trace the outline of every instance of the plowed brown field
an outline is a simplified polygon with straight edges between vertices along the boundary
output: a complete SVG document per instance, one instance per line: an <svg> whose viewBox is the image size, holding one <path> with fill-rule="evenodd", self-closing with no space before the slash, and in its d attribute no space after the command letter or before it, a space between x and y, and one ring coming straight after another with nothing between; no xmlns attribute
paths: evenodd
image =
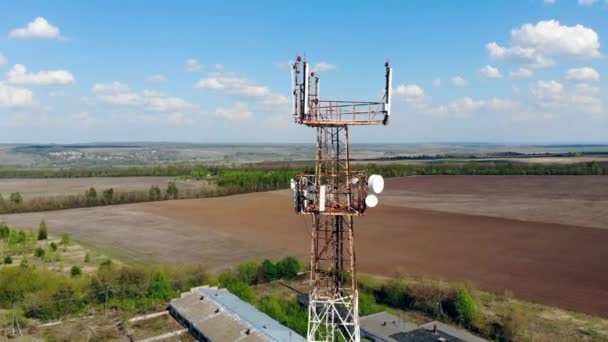
<svg viewBox="0 0 608 342"><path fill-rule="evenodd" d="M357 258L360 271L389 276L407 274L456 281L470 282L479 287L499 292L510 290L518 297L532 301L608 317L608 271L605 262L608 258L608 229L595 228L555 223L525 221L501 217L501 212L493 212L491 203L502 191L504 201L538 201L559 200L600 202L605 200L601 193L604 179L594 178L586 181L595 183L593 191L575 188L591 186L582 178L554 181L566 182L573 191L547 190L543 180L536 190L530 185L543 179L505 179L478 177L484 186L470 190L468 195L477 199L470 203L482 203L485 197L486 206L467 208L477 215L406 207L408 203L398 202L398 191L408 191L408 197L416 192L429 198L437 196L437 203L450 203L442 196L465 195L457 190L441 189L439 182L451 182L448 178L419 178L389 180L384 204L368 211L368 216L356 219ZM0 219L17 226L35 226L44 216L53 231L68 232L81 241L99 246L130 259L144 262L205 263L214 268L222 268L250 258L278 257L292 253L306 259L309 248L309 217L294 215L288 192L269 192L218 198L161 202L4 216ZM581 213L566 206L558 209L554 214L576 219ZM519 194L518 185L510 186L504 182L522 182L528 189L527 197ZM550 207L534 208L537 217L551 217ZM518 205L508 211L509 215L520 215L528 207ZM602 226L600 214L593 225ZM427 182L417 188L415 182Z"/></svg>

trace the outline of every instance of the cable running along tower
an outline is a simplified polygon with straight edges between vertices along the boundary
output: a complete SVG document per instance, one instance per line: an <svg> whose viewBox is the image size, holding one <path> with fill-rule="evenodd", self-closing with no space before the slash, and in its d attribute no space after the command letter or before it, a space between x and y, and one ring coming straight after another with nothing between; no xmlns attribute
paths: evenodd
<svg viewBox="0 0 608 342"><path fill-rule="evenodd" d="M292 66L293 112L295 122L316 129L317 135L315 174L299 174L291 181L291 187L294 192L294 207L297 214L309 215L312 219L310 262L310 282L307 341L360 341L360 336L353 217L364 215L367 208L376 206L378 202L376 195L383 191L384 181L380 175L371 175L368 179L366 171L351 171L349 149L349 126L378 125L387 125L390 114L392 69L387 61L386 65L384 97L380 102L342 101L320 100L320 85L318 76L309 69L309 64L298 57Z"/></svg>

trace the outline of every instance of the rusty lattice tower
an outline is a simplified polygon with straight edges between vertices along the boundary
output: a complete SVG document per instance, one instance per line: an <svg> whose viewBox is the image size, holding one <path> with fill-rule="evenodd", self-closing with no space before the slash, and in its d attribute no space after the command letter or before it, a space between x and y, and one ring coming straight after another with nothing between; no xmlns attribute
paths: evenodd
<svg viewBox="0 0 608 342"><path fill-rule="evenodd" d="M349 125L386 125L390 116L391 94L391 66L386 62L385 87L384 96L381 102L339 101L321 100L319 96L319 77L309 70L309 64L298 57L292 68L294 122L315 128L317 132L315 175L299 175L291 182L294 193L294 206L297 213L310 215L312 219L310 262L310 276L311 288L309 293L307 337L309 341L360 341L353 217L364 215L367 208L376 206L378 201L375 195L381 192L384 185L382 177L372 174L368 179L366 171L351 171L349 149Z"/></svg>

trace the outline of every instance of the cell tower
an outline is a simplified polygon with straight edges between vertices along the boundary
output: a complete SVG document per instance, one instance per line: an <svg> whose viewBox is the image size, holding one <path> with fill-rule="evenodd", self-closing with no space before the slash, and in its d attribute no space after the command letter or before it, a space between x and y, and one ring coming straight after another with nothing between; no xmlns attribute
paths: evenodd
<svg viewBox="0 0 608 342"><path fill-rule="evenodd" d="M292 181L291 186L294 192L294 209L299 214L312 215L312 225L310 261L310 280L311 284L308 307L308 341L360 341L360 335L353 217L364 215L368 207L375 207L378 203L377 195L384 189L384 179L378 175L371 175L368 179L366 171L351 171L349 148L349 125L387 125L390 114L392 70L388 62L384 63L386 68L384 98L379 102L341 101L319 100L319 77L309 69L309 64L298 57L292 66L293 114L296 123L316 128L317 132L315 175L297 175Z"/></svg>

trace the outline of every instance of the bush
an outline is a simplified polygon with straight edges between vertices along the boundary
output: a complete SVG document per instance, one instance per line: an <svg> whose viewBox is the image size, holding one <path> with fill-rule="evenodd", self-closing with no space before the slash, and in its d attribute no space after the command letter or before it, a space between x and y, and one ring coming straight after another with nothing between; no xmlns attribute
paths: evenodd
<svg viewBox="0 0 608 342"><path fill-rule="evenodd" d="M160 188L157 186L154 185L150 187L148 194L148 199L151 201L156 201L161 199L162 198L162 194Z"/></svg>
<svg viewBox="0 0 608 342"><path fill-rule="evenodd" d="M18 192L12 192L10 196L10 200L13 204L18 205L22 203L23 199L20 193Z"/></svg>
<svg viewBox="0 0 608 342"><path fill-rule="evenodd" d="M307 323L308 319L306 310L296 302L275 296L268 296L260 299L259 303L257 306L259 310L267 314L284 325L290 328L299 334L305 336L307 332Z"/></svg>
<svg viewBox="0 0 608 342"><path fill-rule="evenodd" d="M458 322L467 326L471 325L476 315L477 310L477 306L469 291L463 287L458 290L456 295L455 306L457 314L457 318Z"/></svg>
<svg viewBox="0 0 608 342"><path fill-rule="evenodd" d="M106 259L101 262L99 267L102 268L108 268L112 266L112 260L110 259ZM86 254L85 257L86 259Z"/></svg>
<svg viewBox="0 0 608 342"><path fill-rule="evenodd" d="M167 188L166 193L169 199L177 199L178 193L178 189L175 182L171 181L170 183L169 181Z"/></svg>
<svg viewBox="0 0 608 342"><path fill-rule="evenodd" d="M67 247L69 245L70 241L70 235L68 233L64 233L63 235L62 233L61 241L60 243L65 247Z"/></svg>
<svg viewBox="0 0 608 342"><path fill-rule="evenodd" d="M45 220L42 220L40 223L38 233L37 240L46 240L48 236L48 232L47 227Z"/></svg>
<svg viewBox="0 0 608 342"><path fill-rule="evenodd" d="M37 247L34 252L35 256L39 258L45 257L44 256L46 252L45 251L45 250L40 247Z"/></svg>
<svg viewBox="0 0 608 342"><path fill-rule="evenodd" d="M361 316L365 316L380 312L384 310L383 306L378 304L374 295L365 291L359 291L359 313Z"/></svg>
<svg viewBox="0 0 608 342"><path fill-rule="evenodd" d="M0 240L7 240L10 235L10 231L9 227L5 224L4 223L0 223Z"/></svg>
<svg viewBox="0 0 608 342"><path fill-rule="evenodd" d="M58 247L56 243L55 242L51 242L49 246L50 248L53 252L57 251Z"/></svg>
<svg viewBox="0 0 608 342"><path fill-rule="evenodd" d="M90 255L88 252L85 254L84 261L85 263L89 263L90 261Z"/></svg>
<svg viewBox="0 0 608 342"><path fill-rule="evenodd" d="M298 273L301 269L301 265L300 261L296 258L291 256L288 256L280 261L277 265L277 273L280 278L292 279L296 277Z"/></svg>
<svg viewBox="0 0 608 342"><path fill-rule="evenodd" d="M76 277L81 275L82 273L81 268L75 265L73 266L72 267L70 273L72 277Z"/></svg>
<svg viewBox="0 0 608 342"><path fill-rule="evenodd" d="M251 285L255 285L257 282L258 263L252 261L250 262L241 263L238 267L238 276L239 280L247 284Z"/></svg>
<svg viewBox="0 0 608 342"><path fill-rule="evenodd" d="M161 272L156 272L150 282L148 290L148 297L157 299L168 300L172 298L174 294L170 284L166 278L166 276Z"/></svg>
<svg viewBox="0 0 608 342"><path fill-rule="evenodd" d="M3 262L5 263L3 264L9 265L7 264L12 264L13 261L11 256L10 255L6 255L8 256L5 256Z"/></svg>
<svg viewBox="0 0 608 342"><path fill-rule="evenodd" d="M92 206L96 205L97 203L97 192L95 188L93 187L90 188L90 189L85 192L85 196L87 204L87 205Z"/></svg>
<svg viewBox="0 0 608 342"><path fill-rule="evenodd" d="M406 284L401 281L393 280L387 284L383 284L376 292L376 294L378 301L387 305L395 308L408 309L412 307L413 303L413 298L409 293Z"/></svg>
<svg viewBox="0 0 608 342"><path fill-rule="evenodd" d="M258 273L258 282L269 282L274 280L278 278L278 276L277 265L275 264L271 261L267 259L265 260L264 260L259 268Z"/></svg>
<svg viewBox="0 0 608 342"><path fill-rule="evenodd" d="M102 196L103 203L107 205L112 204L113 200L114 191L113 188L110 188L103 191Z"/></svg>

